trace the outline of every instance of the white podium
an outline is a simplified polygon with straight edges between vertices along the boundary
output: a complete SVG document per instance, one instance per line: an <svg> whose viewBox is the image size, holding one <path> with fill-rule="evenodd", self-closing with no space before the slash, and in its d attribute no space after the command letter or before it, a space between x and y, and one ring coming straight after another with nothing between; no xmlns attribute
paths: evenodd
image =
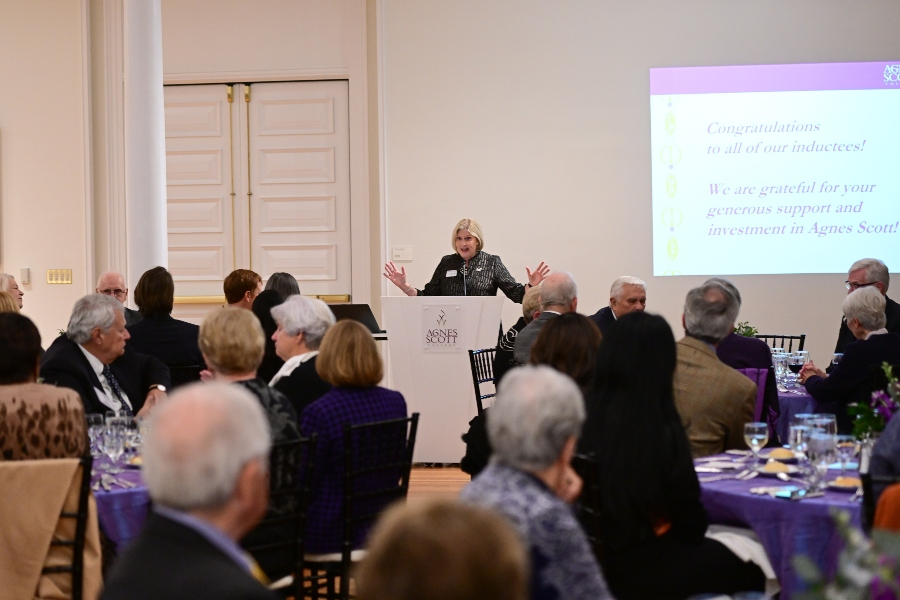
<svg viewBox="0 0 900 600"><path fill-rule="evenodd" d="M460 436L467 431L469 421L477 412L468 354L467 350L496 347L504 296L483 297L422 296L418 297L382 297L384 327L387 331L392 386L403 394L410 412L420 412L414 462L458 463L466 452Z"/></svg>

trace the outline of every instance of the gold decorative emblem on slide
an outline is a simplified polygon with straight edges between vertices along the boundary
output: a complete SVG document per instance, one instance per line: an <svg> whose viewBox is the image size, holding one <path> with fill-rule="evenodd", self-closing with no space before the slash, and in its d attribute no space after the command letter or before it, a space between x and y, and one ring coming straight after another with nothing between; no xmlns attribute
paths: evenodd
<svg viewBox="0 0 900 600"><path fill-rule="evenodd" d="M668 257L670 261L675 261L678 255L678 250L679 248L677 240L674 236L670 236L669 240L667 242L666 246L666 250Z"/></svg>
<svg viewBox="0 0 900 600"><path fill-rule="evenodd" d="M663 224L670 228L670 231L674 231L674 227L680 226L683 221L683 214L681 210L673 207L663 209L661 216Z"/></svg>
<svg viewBox="0 0 900 600"><path fill-rule="evenodd" d="M676 127L676 122L675 117L672 112L668 112L665 119L665 127L667 134L672 135L675 133Z"/></svg>
<svg viewBox="0 0 900 600"><path fill-rule="evenodd" d="M676 177L671 173L666 180L666 192L669 198L674 198L677 192L677 181Z"/></svg>
<svg viewBox="0 0 900 600"><path fill-rule="evenodd" d="M680 162L682 158L682 152L679 146L673 145L664 145L660 151L660 158L664 163L668 164L670 169L674 168L674 166Z"/></svg>
<svg viewBox="0 0 900 600"><path fill-rule="evenodd" d="M680 271L676 270L666 270L663 274L663 276L681 276L682 274Z"/></svg>

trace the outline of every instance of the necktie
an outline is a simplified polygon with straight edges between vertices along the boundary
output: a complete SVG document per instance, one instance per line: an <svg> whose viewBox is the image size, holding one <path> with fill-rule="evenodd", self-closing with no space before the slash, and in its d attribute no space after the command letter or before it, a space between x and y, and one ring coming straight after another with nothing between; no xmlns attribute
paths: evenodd
<svg viewBox="0 0 900 600"><path fill-rule="evenodd" d="M109 365L104 365L102 372L113 393L120 402L122 410L125 410L128 415L132 415L131 407L123 395L118 382L113 374Z"/></svg>

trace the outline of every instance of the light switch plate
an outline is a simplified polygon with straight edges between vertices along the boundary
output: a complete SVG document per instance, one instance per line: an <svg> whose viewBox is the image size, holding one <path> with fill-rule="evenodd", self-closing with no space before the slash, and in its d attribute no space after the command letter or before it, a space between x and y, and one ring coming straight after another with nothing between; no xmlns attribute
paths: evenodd
<svg viewBox="0 0 900 600"><path fill-rule="evenodd" d="M56 284L72 284L72 269L47 269L47 284L55 285Z"/></svg>
<svg viewBox="0 0 900 600"><path fill-rule="evenodd" d="M413 259L412 254L413 246L396 246L392 248L392 261L405 262L411 262Z"/></svg>

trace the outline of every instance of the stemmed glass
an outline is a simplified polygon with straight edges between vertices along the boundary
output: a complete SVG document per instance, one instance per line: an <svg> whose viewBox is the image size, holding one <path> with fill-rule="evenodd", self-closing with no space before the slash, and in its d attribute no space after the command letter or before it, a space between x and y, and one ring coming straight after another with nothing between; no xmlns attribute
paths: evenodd
<svg viewBox="0 0 900 600"><path fill-rule="evenodd" d="M823 489L825 484L825 478L827 471L828 465L833 462L836 446L836 435L825 433L814 430L810 436L808 444L808 452L811 463L813 467L812 472L813 479L811 485L815 491Z"/></svg>
<svg viewBox="0 0 900 600"><path fill-rule="evenodd" d="M102 442L102 447L103 451L109 458L114 466L125 450L125 424L124 419L118 417L108 418L103 431Z"/></svg>
<svg viewBox="0 0 900 600"><path fill-rule="evenodd" d="M796 385L799 378L799 374L803 366L809 358L797 353L793 353L788 357L787 364L789 369L792 374L790 378L791 383Z"/></svg>
<svg viewBox="0 0 900 600"><path fill-rule="evenodd" d="M86 422L90 445L90 450L92 457L96 458L100 456L100 450L99 445L103 431L104 421L103 415L95 413L90 413L86 415Z"/></svg>
<svg viewBox="0 0 900 600"><path fill-rule="evenodd" d="M848 465L857 453L857 446L856 439L850 435L838 435L836 438L837 454L841 469L841 476L844 476Z"/></svg>
<svg viewBox="0 0 900 600"><path fill-rule="evenodd" d="M843 357L843 353L834 353L833 355L832 364L833 366L837 366L841 361Z"/></svg>
<svg viewBox="0 0 900 600"><path fill-rule="evenodd" d="M769 439L768 424L760 422L750 422L745 424L744 429L744 440L750 448L754 455L757 468L760 457L759 454L761 448L765 446Z"/></svg>

